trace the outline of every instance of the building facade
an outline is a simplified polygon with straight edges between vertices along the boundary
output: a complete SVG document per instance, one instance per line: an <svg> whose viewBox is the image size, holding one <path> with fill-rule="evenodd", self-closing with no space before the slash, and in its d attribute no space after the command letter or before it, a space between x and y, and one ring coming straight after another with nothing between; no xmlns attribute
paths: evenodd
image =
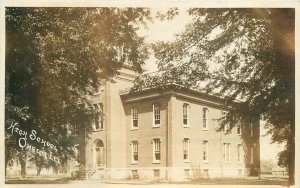
<svg viewBox="0 0 300 188"><path fill-rule="evenodd" d="M254 176L258 175L260 166L259 145L259 119L252 120L251 123L242 121L227 134L226 131L217 131L219 124L218 119L227 112L223 108L224 101L220 98L212 96L193 90L185 88L163 92L157 89L146 89L138 93L129 92L134 80L138 75L128 67L124 67L114 82L104 81L99 93L89 97L95 108L95 120L94 129L80 150L81 158L87 172L87 178L96 179L106 178L117 179L152 178L159 178L171 180L179 180L191 178L235 177Z"/></svg>

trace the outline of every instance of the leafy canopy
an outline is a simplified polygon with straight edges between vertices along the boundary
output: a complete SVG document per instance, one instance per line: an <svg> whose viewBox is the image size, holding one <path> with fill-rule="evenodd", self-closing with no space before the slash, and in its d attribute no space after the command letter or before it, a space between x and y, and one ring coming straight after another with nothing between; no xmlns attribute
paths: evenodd
<svg viewBox="0 0 300 188"><path fill-rule="evenodd" d="M98 92L103 79L113 80L124 62L128 63L137 71L141 71L141 67L149 54L144 42L144 38L139 36L136 32L140 26L145 26L150 17L150 10L145 8L6 8L6 101L6 128L13 122L19 123L20 128L27 131L36 130L41 138L52 141L59 150L54 154L64 162L75 154L72 149L74 142L84 141L84 136L79 138L79 133L83 134L91 130L91 121L93 121L92 108L82 108L78 103L87 102L86 96ZM24 155L18 146L17 138L6 131L6 141L7 159L16 154L15 150ZM37 157L36 163L44 162ZM46 150L48 148L39 148Z"/></svg>

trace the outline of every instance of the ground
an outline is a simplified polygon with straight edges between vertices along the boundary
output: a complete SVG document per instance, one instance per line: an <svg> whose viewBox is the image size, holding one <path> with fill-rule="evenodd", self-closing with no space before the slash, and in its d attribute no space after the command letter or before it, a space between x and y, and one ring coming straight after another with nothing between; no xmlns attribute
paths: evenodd
<svg viewBox="0 0 300 188"><path fill-rule="evenodd" d="M164 187L168 186L179 185L183 186L194 185L274 185L278 185L279 187L283 186L287 186L288 178L287 176L281 177L276 177L269 175L268 176L264 175L259 179L258 177L236 178L227 178L207 179L187 180L183 182L168 182L164 180L100 180L74 180L70 178L66 177L34 177L34 176L23 178L14 178L6 179L6 184L84 184L103 184L118 185L117 187L124 185L154 185L152 184L159 185L163 185Z"/></svg>

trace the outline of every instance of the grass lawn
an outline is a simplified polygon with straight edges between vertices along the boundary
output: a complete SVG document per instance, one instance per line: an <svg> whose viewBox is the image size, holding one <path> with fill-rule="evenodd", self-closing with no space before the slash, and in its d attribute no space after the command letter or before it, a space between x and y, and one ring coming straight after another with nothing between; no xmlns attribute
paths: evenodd
<svg viewBox="0 0 300 188"><path fill-rule="evenodd" d="M95 183L100 182L98 183L117 184L134 184L138 185L139 184L143 185L152 184L183 184L206 185L275 185L288 186L288 177L275 177L269 176L265 177L263 176L259 180L258 177L244 178L215 178L207 179L205 178L189 180L177 182L176 181L156 180L148 180L150 179L145 180L141 179L127 180L88 180L87 182L91 181ZM7 179L5 183L8 184L65 184L74 183L85 182L85 180L74 180L69 177L27 177L23 179L15 178Z"/></svg>

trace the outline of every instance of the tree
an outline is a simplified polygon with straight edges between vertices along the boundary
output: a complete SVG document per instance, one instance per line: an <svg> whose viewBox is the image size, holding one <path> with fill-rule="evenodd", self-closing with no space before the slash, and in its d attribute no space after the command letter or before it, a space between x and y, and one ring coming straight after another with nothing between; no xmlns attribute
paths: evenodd
<svg viewBox="0 0 300 188"><path fill-rule="evenodd" d="M273 142L286 143L286 149L280 154L279 163L289 166L289 183L294 184L295 128L295 52L294 48L295 24L295 9L202 9L195 8L187 10L192 19L191 23L187 25L185 31L176 36L176 40L169 42L158 42L152 46L158 61L159 72L157 74L141 76L135 84L134 91L153 86L166 87L171 83L201 90L207 93L225 97L227 106L235 100L240 100L240 105L230 111L221 122L220 131L227 123L231 129L236 125L240 117L248 116L251 118L260 117L269 123L269 132L272 136Z"/></svg>
<svg viewBox="0 0 300 188"><path fill-rule="evenodd" d="M143 8L6 8L6 73L5 77L6 85L6 117L6 166L12 157L16 157L15 150L19 152L22 166L22 175L25 175L26 156L30 156L27 150L21 149L18 144L19 137L7 130L12 123L18 123L19 128L28 132L35 130L39 137L51 142L56 147L55 151L49 147L27 139L28 144L47 152L51 152L63 163L74 156L73 147L78 133L88 133L91 129L90 123L93 119L91 108L83 108L77 104L87 102L86 96L98 90L103 78L112 80L125 61L138 71L141 71L141 66L148 55L144 42L144 38L138 36L136 32L141 25L146 25L147 20L150 20L150 10ZM34 155L33 159L40 168L46 165L42 157ZM73 110L66 111L70 106ZM120 51L122 51L122 58L120 58Z"/></svg>
<svg viewBox="0 0 300 188"><path fill-rule="evenodd" d="M275 166L276 168L276 166L273 161L274 160L261 160L261 172L264 173L272 173L272 170Z"/></svg>

